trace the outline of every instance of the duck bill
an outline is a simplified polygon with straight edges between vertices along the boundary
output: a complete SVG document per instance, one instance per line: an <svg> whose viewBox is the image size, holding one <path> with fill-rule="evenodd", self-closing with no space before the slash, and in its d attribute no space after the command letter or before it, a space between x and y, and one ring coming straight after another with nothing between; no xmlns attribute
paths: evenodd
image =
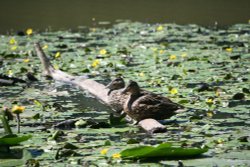
<svg viewBox="0 0 250 167"><path fill-rule="evenodd" d="M109 89L110 87L110 85L106 85L105 88L105 89Z"/></svg>
<svg viewBox="0 0 250 167"><path fill-rule="evenodd" d="M112 83L110 83L104 87L106 88L104 89L111 89L111 87Z"/></svg>
<svg viewBox="0 0 250 167"><path fill-rule="evenodd" d="M129 88L128 87L124 88L121 92L121 94L126 94L128 92Z"/></svg>

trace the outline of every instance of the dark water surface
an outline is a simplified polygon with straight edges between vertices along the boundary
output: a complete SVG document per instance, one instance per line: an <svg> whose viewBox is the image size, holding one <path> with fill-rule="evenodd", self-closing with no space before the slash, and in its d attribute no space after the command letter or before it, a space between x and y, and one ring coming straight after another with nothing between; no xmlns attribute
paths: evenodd
<svg viewBox="0 0 250 167"><path fill-rule="evenodd" d="M108 21L113 23L118 19L128 19L134 21L154 23L163 23L174 22L178 24L182 24L193 23L206 26L210 26L217 22L218 22L219 26L225 26L237 23L246 23L250 18L250 0L0 0L0 33L3 34L12 31L21 30L30 27L36 29L43 30L50 27L54 30L65 29L75 29L79 26L92 26L100 21ZM95 17L95 21L91 19Z"/></svg>

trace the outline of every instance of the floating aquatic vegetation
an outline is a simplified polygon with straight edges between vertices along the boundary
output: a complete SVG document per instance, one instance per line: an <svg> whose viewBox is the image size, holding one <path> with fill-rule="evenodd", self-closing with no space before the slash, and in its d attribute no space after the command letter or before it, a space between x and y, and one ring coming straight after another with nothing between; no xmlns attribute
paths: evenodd
<svg viewBox="0 0 250 167"><path fill-rule="evenodd" d="M135 22L122 22L110 28L86 28L77 32L65 31L46 32L38 33L32 29L27 29L26 36L10 35L2 35L0 46L0 73L23 82L0 87L0 106L9 106L9 108L15 104L27 107L21 115L21 136L32 135L32 139L23 142L22 148L28 148L30 162L38 163L42 166L48 166L56 163L62 166L87 164L96 166L109 165L131 166L140 164L149 166L170 165L181 164L185 166L221 166L226 165L250 166L249 155L249 107L250 103L249 94L249 58L250 24L237 24L224 29L213 29L192 25L160 24L155 25ZM40 41L44 51L49 56L54 67L76 75L87 75L103 83L118 75L122 75L127 80L136 80L145 89L170 97L172 101L182 104L189 109L185 112L181 113L163 122L167 129L165 133L151 135L144 132L135 126L110 116L112 111L106 106L98 102L85 92L81 92L76 88L46 79L42 76L40 62L33 50L33 43ZM121 151L135 147L148 147L155 149L155 145L166 142L183 143L175 148L196 148L206 144L210 148L205 157L181 160L165 160L161 157L159 161L151 162L137 162L124 159ZM75 147L64 147L66 143L72 143ZM39 80L30 80L30 74ZM69 126L65 120L71 123L68 129L61 125ZM10 127L15 126L15 122L11 120ZM112 158L108 160L104 158L108 156ZM0 128L2 134L4 128ZM160 155L157 151L154 155ZM0 79L5 79L1 75ZM63 93L66 89L68 93Z"/></svg>

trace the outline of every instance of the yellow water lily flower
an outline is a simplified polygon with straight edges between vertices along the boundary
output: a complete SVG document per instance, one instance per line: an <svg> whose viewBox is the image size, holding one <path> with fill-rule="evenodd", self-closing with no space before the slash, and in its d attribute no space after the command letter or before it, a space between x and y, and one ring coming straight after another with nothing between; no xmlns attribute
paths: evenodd
<svg viewBox="0 0 250 167"><path fill-rule="evenodd" d="M160 50L159 53L159 54L163 54L165 51L164 50Z"/></svg>
<svg viewBox="0 0 250 167"><path fill-rule="evenodd" d="M121 154L120 153L116 153L112 155L112 157L113 159L117 159L121 158Z"/></svg>
<svg viewBox="0 0 250 167"><path fill-rule="evenodd" d="M213 99L210 98L205 101L208 103L213 103Z"/></svg>
<svg viewBox="0 0 250 167"><path fill-rule="evenodd" d="M17 48L17 46L12 46L10 49L13 51L15 51Z"/></svg>
<svg viewBox="0 0 250 167"><path fill-rule="evenodd" d="M26 31L27 36L28 35L31 35L33 32L34 31L30 28L29 27Z"/></svg>
<svg viewBox="0 0 250 167"><path fill-rule="evenodd" d="M226 48L225 50L228 52L232 52L233 50L233 48Z"/></svg>
<svg viewBox="0 0 250 167"><path fill-rule="evenodd" d="M22 112L26 109L24 108L26 107L22 106L15 105L14 107L13 105L12 111L13 113L17 114L24 113Z"/></svg>
<svg viewBox="0 0 250 167"><path fill-rule="evenodd" d="M16 38L12 38L9 40L9 44L13 45L17 43L15 39Z"/></svg>
<svg viewBox="0 0 250 167"><path fill-rule="evenodd" d="M108 151L107 147L106 149L102 149L100 152L100 154L105 155L106 155Z"/></svg>
<svg viewBox="0 0 250 167"><path fill-rule="evenodd" d="M212 98L208 98L206 101L206 104L210 105L214 104L214 100Z"/></svg>
<svg viewBox="0 0 250 167"><path fill-rule="evenodd" d="M169 58L171 60L175 60L177 58L176 55L170 55Z"/></svg>
<svg viewBox="0 0 250 167"><path fill-rule="evenodd" d="M183 58L187 57L187 53L182 53L181 56Z"/></svg>
<svg viewBox="0 0 250 167"><path fill-rule="evenodd" d="M145 76L144 72L140 72L138 75L141 77L144 77Z"/></svg>
<svg viewBox="0 0 250 167"><path fill-rule="evenodd" d="M28 63L30 60L31 59L24 59L23 62Z"/></svg>
<svg viewBox="0 0 250 167"><path fill-rule="evenodd" d="M99 54L104 55L107 53L107 50L103 49L102 48L99 52Z"/></svg>
<svg viewBox="0 0 250 167"><path fill-rule="evenodd" d="M208 116L206 117L213 117L213 112L212 111L208 111L206 115Z"/></svg>
<svg viewBox="0 0 250 167"><path fill-rule="evenodd" d="M95 68L100 64L100 60L96 59L95 59L91 65L91 66Z"/></svg>
<svg viewBox="0 0 250 167"><path fill-rule="evenodd" d="M47 44L43 46L42 49L44 50L48 48L48 45Z"/></svg>
<svg viewBox="0 0 250 167"><path fill-rule="evenodd" d="M175 95L179 92L178 91L176 88L172 88L170 91L170 94Z"/></svg>
<svg viewBox="0 0 250 167"><path fill-rule="evenodd" d="M215 140L214 142L217 144L223 144L224 142L224 140L220 138L220 139Z"/></svg>
<svg viewBox="0 0 250 167"><path fill-rule="evenodd" d="M215 94L218 98L220 95L220 91L217 90L215 93Z"/></svg>
<svg viewBox="0 0 250 167"><path fill-rule="evenodd" d="M161 25L160 25L156 28L157 31L161 31L165 28Z"/></svg>
<svg viewBox="0 0 250 167"><path fill-rule="evenodd" d="M13 71L12 70L8 70L7 74L8 74L9 77L12 77L13 75Z"/></svg>
<svg viewBox="0 0 250 167"><path fill-rule="evenodd" d="M61 55L60 51L59 53L58 51L55 55L55 58L59 58Z"/></svg>

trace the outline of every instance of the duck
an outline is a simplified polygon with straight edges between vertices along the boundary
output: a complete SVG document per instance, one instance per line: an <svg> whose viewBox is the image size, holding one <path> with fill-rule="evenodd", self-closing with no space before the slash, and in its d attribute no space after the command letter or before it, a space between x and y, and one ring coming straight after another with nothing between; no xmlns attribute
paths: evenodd
<svg viewBox="0 0 250 167"><path fill-rule="evenodd" d="M129 96L124 104L123 109L126 114L133 119L138 122L144 119L151 118L158 120L161 120L169 118L174 115L183 111L184 106L183 106L172 101L168 98L154 93L152 92L146 91L140 88L137 82L130 80L127 86L123 89L121 93L124 94L129 94Z"/></svg>
<svg viewBox="0 0 250 167"><path fill-rule="evenodd" d="M129 96L128 93L125 93L121 94L121 92L124 88L125 86L125 82L123 78L122 77L118 77L114 79L104 88L109 89L107 94L108 96L108 105L115 111L119 113L121 113L123 111L123 107L125 103Z"/></svg>
<svg viewBox="0 0 250 167"><path fill-rule="evenodd" d="M121 89L125 87L125 82L123 78L122 77L118 77L114 79L107 85L106 86L105 88L108 88L109 90L107 94L110 95L112 91Z"/></svg>

